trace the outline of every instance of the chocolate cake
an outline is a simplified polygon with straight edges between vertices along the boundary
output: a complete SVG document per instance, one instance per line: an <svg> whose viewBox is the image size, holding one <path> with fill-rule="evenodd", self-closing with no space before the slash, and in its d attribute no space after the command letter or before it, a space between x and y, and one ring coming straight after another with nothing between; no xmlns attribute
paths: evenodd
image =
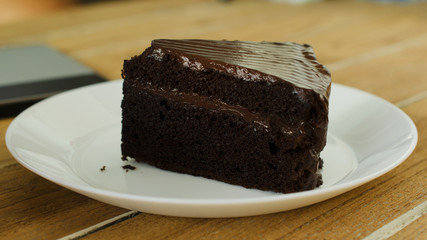
<svg viewBox="0 0 427 240"><path fill-rule="evenodd" d="M328 121L328 101L331 81L329 71L322 65L318 63L311 46L288 42L261 42L194 40L161 40L153 40L151 46L140 55L124 61L122 75L124 79L122 109L122 155L124 160L131 158L163 169L217 180L249 188L286 193L312 189L322 184L320 169L322 165L320 154L325 145Z"/></svg>

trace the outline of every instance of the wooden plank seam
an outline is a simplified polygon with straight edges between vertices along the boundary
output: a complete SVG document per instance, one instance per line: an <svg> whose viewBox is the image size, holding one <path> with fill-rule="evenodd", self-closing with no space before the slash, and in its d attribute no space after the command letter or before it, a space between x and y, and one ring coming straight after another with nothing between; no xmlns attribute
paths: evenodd
<svg viewBox="0 0 427 240"><path fill-rule="evenodd" d="M427 213L427 201L425 201L392 221L373 232L362 240L383 240L388 238L392 236L407 226L411 223L415 221L419 218Z"/></svg>
<svg viewBox="0 0 427 240"><path fill-rule="evenodd" d="M369 235L362 240L384 240L392 236L419 218L427 213L427 200L421 204L417 206L385 225L373 232ZM118 223L122 222L135 217L141 213L137 211L130 211L99 223L64 237L58 240L76 240L97 232L107 228Z"/></svg>
<svg viewBox="0 0 427 240"><path fill-rule="evenodd" d="M427 91L422 91L424 92L421 92L408 98L398 102L395 105L399 107L400 108L402 108L414 103L422 100L426 98L427 98Z"/></svg>
<svg viewBox="0 0 427 240"><path fill-rule="evenodd" d="M130 211L125 213L109 219L76 232L67 236L57 239L60 240L77 240L94 233L102 230L108 228L108 227L127 220L135 217L141 213L137 211Z"/></svg>

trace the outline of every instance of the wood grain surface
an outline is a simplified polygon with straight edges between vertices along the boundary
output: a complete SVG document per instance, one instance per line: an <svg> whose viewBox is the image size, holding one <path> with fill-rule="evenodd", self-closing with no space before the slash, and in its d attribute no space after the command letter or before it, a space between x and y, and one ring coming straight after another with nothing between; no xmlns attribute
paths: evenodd
<svg viewBox="0 0 427 240"><path fill-rule="evenodd" d="M198 1L192 0L170 1L110 1L76 7L24 21L0 25L0 47L43 43L54 47L90 67L110 80L119 79L123 60L140 53L156 38L194 38L284 41L292 41L312 44L319 60L331 70L333 81L373 93L400 107L416 124L419 135L418 145L412 155L402 164L390 172L349 192L317 204L285 212L244 218L206 219L170 217L130 211L93 200L63 188L36 175L18 164L7 150L4 138L6 130L13 118L0 119L0 215L3 221L0 225L0 239L109 239L389 239L427 239L426 197L427 174L427 3L406 3L380 4L367 1L322 1L308 4L292 5L267 1Z"/></svg>

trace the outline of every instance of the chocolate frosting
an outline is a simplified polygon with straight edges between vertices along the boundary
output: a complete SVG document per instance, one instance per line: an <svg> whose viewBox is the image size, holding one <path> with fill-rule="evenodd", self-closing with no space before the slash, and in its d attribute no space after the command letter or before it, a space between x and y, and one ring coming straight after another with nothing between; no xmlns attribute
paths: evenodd
<svg viewBox="0 0 427 240"><path fill-rule="evenodd" d="M303 45L291 42L263 42L200 40L173 40L160 39L152 41L152 47L155 49L151 55L161 61L165 51L175 51L180 53L182 64L195 70L213 69L235 75L247 81L266 81L270 82L281 81L286 81L300 88L311 89L318 93L324 98L328 99L331 81L330 74L326 67L318 63L311 46L306 44Z"/></svg>

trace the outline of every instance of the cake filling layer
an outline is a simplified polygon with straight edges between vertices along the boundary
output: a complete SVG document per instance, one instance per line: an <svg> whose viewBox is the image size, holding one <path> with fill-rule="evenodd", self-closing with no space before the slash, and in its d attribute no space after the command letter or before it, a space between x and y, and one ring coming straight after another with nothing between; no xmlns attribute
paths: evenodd
<svg viewBox="0 0 427 240"><path fill-rule="evenodd" d="M169 100L190 104L194 106L210 110L219 111L228 111L232 113L242 117L245 121L252 122L256 123L266 128L270 128L269 119L264 117L259 114L253 113L249 111L245 108L241 106L235 105L237 106L230 105L218 100L203 96L198 96L200 95L194 93L190 94L181 92L177 92L176 90L168 91L163 90L145 86L143 89L154 94L167 98Z"/></svg>

